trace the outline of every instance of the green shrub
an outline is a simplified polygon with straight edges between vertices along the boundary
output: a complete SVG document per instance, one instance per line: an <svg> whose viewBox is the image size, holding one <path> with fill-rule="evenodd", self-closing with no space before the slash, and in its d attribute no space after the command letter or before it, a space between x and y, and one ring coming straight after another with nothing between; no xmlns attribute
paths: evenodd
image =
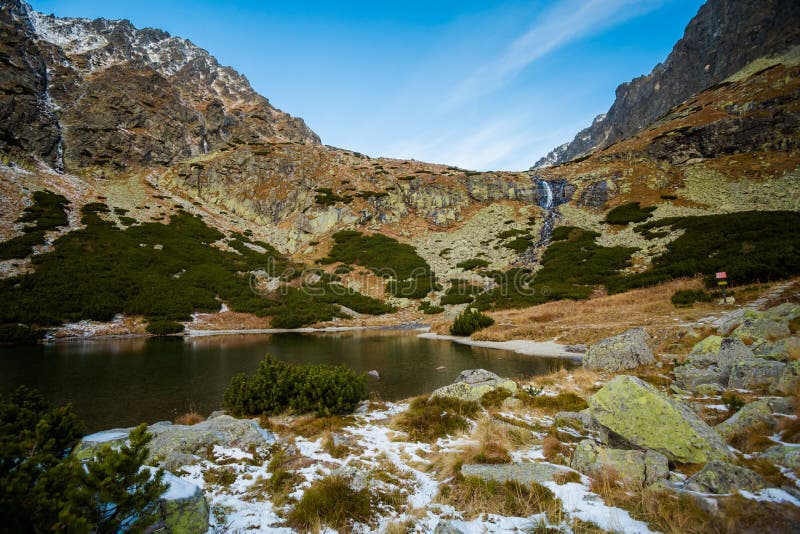
<svg viewBox="0 0 800 534"><path fill-rule="evenodd" d="M33 252L33 247L45 243L45 232L67 225L68 221L66 210L68 203L66 198L48 191L36 191L33 195L33 204L25 208L22 215L17 222L29 223L23 229L23 235L17 236L4 242L0 243L0 261L17 258L25 258Z"/></svg>
<svg viewBox="0 0 800 534"><path fill-rule="evenodd" d="M35 343L44 337L45 331L43 330L20 324L5 324L0 326L0 344L30 344Z"/></svg>
<svg viewBox="0 0 800 534"><path fill-rule="evenodd" d="M309 532L321 524L340 531L351 529L353 522L368 523L374 514L369 490L365 488L358 491L352 489L343 477L333 475L314 482L304 493L297 505L289 512L288 519L289 524L299 530Z"/></svg>
<svg viewBox="0 0 800 534"><path fill-rule="evenodd" d="M91 460L82 462L70 453L82 433L82 425L69 406L53 408L36 392L22 387L7 396L0 396L0 519L4 532L46 532L57 531L81 533L98 532L142 531L157 521L158 499L166 488L162 481L162 471L141 470L151 437L145 424L131 432L128 443L116 448L106 445L100 448Z"/></svg>
<svg viewBox="0 0 800 534"><path fill-rule="evenodd" d="M722 401L723 403L731 414L738 412L745 404L745 401L739 396L734 393L726 393L722 395Z"/></svg>
<svg viewBox="0 0 800 534"><path fill-rule="evenodd" d="M146 327L147 332L156 336L162 336L179 333L184 331L184 325L175 321L163 320L156 320L148 323Z"/></svg>
<svg viewBox="0 0 800 534"><path fill-rule="evenodd" d="M726 271L732 283L743 284L784 279L800 273L800 234L796 230L800 225L800 213L787 211L749 211L727 214L660 219L636 227L636 231L651 239L656 233L652 230L667 228L685 231L678 238L668 244L664 253L653 259L651 268L642 273L610 279L607 285L610 292L620 292L631 288L652 285L676 278L704 275L708 287L715 287L714 272Z"/></svg>
<svg viewBox="0 0 800 534"><path fill-rule="evenodd" d="M343 366L313 365L303 366L284 363L267 355L260 365L256 374L252 376L242 374L234 376L224 395L225 404L234 415L247 416L280 413L289 410L295 413L313 413L320 416L351 413L358 403L366 398L366 377Z"/></svg>
<svg viewBox="0 0 800 534"><path fill-rule="evenodd" d="M690 307L696 302L708 302L714 299L713 295L701 290L677 290L671 297L671 303L677 307Z"/></svg>
<svg viewBox="0 0 800 534"><path fill-rule="evenodd" d="M457 267L466 270L474 270L478 268L484 268L489 266L489 262L485 260L477 258L474 258L457 263Z"/></svg>
<svg viewBox="0 0 800 534"><path fill-rule="evenodd" d="M422 300L419 305L419 310L425 314L432 315L441 313L445 311L445 308L441 306L434 306L430 301L426 300Z"/></svg>
<svg viewBox="0 0 800 534"><path fill-rule="evenodd" d="M651 217L652 213L656 208L656 206L641 208L639 202L632 202L615 207L609 211L605 220L606 224L625 225L633 222L635 223L644 221Z"/></svg>
<svg viewBox="0 0 800 534"><path fill-rule="evenodd" d="M512 250L517 253L521 253L524 252L533 246L533 241L532 237L528 235L529 236L521 236L514 239L503 244L503 246Z"/></svg>
<svg viewBox="0 0 800 534"><path fill-rule="evenodd" d="M491 317L476 310L468 309L456 318L450 328L450 334L460 336L469 336L479 330L493 325L495 321Z"/></svg>
<svg viewBox="0 0 800 534"><path fill-rule="evenodd" d="M316 189L315 203L327 206L336 204L337 203L343 203L348 204L353 201L353 196L343 195L341 196L335 193L329 188L320 187Z"/></svg>
<svg viewBox="0 0 800 534"><path fill-rule="evenodd" d="M414 399L407 410L398 416L394 423L396 428L407 433L411 441L433 442L440 438L461 431L469 429L469 418L473 417L480 409L479 403L464 401L452 398L439 396L430 398L423 396Z"/></svg>

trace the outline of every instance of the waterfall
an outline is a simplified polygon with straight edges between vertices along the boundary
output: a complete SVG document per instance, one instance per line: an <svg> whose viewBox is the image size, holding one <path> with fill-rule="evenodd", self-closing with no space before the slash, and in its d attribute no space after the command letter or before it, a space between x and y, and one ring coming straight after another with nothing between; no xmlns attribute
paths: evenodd
<svg viewBox="0 0 800 534"><path fill-rule="evenodd" d="M549 244L555 224L559 216L558 206L568 201L568 194L566 188L567 182L563 179L559 179L548 181L537 176L532 177L537 189L537 205L544 210L544 218L539 238L532 247L523 253L520 257L520 261L524 263L531 263L536 261L538 255L537 252Z"/></svg>

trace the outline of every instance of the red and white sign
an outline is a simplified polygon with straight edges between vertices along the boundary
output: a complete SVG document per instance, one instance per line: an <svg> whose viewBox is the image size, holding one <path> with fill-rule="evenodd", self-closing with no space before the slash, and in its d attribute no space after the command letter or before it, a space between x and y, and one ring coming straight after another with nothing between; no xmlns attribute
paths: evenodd
<svg viewBox="0 0 800 534"><path fill-rule="evenodd" d="M717 272L716 275L716 279L726 279L727 277L727 273L725 272Z"/></svg>

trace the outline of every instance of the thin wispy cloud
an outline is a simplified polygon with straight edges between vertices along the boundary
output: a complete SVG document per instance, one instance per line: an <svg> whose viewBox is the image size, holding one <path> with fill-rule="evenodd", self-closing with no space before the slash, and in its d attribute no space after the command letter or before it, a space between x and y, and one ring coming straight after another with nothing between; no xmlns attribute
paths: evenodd
<svg viewBox="0 0 800 534"><path fill-rule="evenodd" d="M529 29L515 39L497 56L482 64L455 86L455 90L444 100L444 109L454 109L470 101L493 92L509 84L514 78L535 61L574 41L594 35L614 26L653 10L662 5L665 0L563 0L542 13Z"/></svg>

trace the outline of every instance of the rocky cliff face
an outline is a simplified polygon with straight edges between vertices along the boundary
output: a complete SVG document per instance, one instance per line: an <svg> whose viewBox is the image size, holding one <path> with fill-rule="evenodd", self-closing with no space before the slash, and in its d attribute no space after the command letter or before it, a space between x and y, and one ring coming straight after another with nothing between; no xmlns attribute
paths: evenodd
<svg viewBox="0 0 800 534"><path fill-rule="evenodd" d="M3 71L0 88L0 143L48 163L51 167L73 171L90 167L106 167L112 171L144 165L165 165L182 158L208 152L234 141L247 142L289 141L299 143L319 144L319 138L300 120L272 107L268 100L254 92L245 77L220 64L205 51L188 41L159 30L134 28L127 20L118 21L60 18L38 14L18 0L10 0L0 8L3 37Z"/></svg>
<svg viewBox="0 0 800 534"><path fill-rule="evenodd" d="M617 87L615 101L607 114L597 118L592 125L578 134L574 140L557 148L534 164L535 169L567 162L597 149L601 149L641 131L670 110L695 94L727 78L757 58L782 53L792 46L800 43L800 4L795 0L709 0L687 26L684 36L675 46L665 62L656 66L649 75L640 77Z"/></svg>

